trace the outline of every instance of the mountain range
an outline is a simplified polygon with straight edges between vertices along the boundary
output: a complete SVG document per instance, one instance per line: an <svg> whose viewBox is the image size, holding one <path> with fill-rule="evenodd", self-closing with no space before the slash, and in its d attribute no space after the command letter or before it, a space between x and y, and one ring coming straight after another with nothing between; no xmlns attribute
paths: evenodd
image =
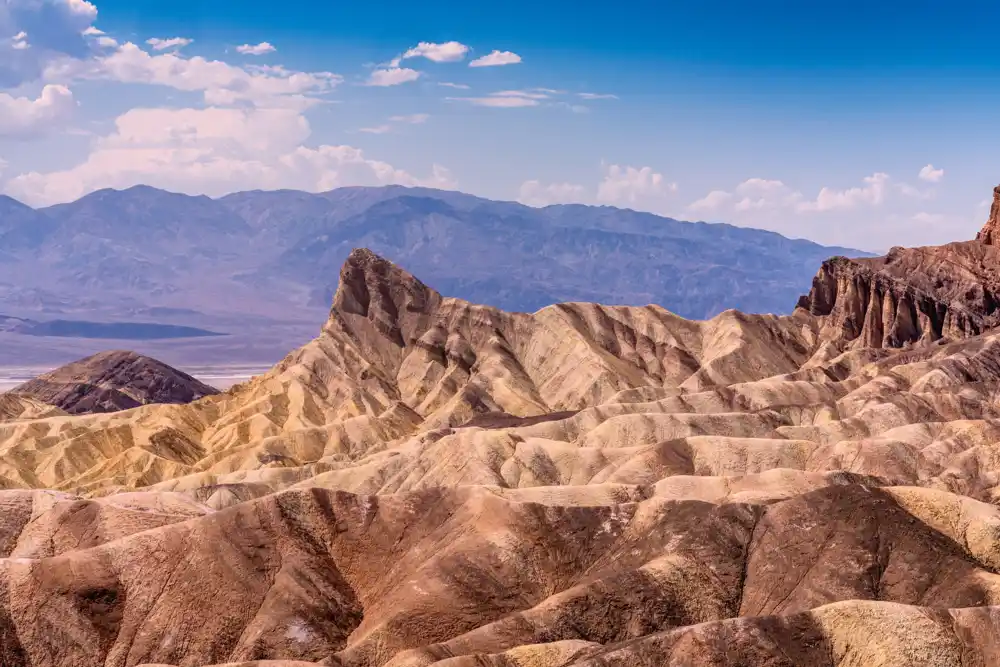
<svg viewBox="0 0 1000 667"><path fill-rule="evenodd" d="M146 339L132 346L179 363L226 357L226 361L275 361L288 349L309 339L312 323L325 312L337 285L337 270L354 247L369 247L455 296L512 311L532 312L557 302L588 301L626 305L658 304L684 317L707 318L732 307L749 312L787 313L825 258L834 255L866 256L862 251L824 246L767 232L721 224L691 223L618 208L569 205L534 208L511 202L496 202L457 192L395 186L342 188L317 194L294 191L242 192L216 199L178 194L140 186L121 191L101 190L69 203L36 210L7 197L0 197L0 316L38 321L73 321L81 331L89 321L111 326L94 329L109 337ZM66 340L33 342L22 337L4 346L17 361L60 362L102 349L98 343ZM156 333L158 324L188 327L229 336L163 343L171 331ZM0 365L14 361L0 352Z"/></svg>

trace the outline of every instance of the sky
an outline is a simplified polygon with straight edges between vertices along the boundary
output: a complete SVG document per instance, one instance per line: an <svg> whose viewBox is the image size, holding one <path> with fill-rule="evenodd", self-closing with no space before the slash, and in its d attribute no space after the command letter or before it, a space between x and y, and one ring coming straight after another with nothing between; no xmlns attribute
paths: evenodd
<svg viewBox="0 0 1000 667"><path fill-rule="evenodd" d="M674 217L769 229L793 237L875 251L969 239L985 221L1000 174L1000 54L992 27L1000 23L1000 4L991 2L804 2L790 0L602 3L509 0L501 4L441 1L433 3L284 0L280 5L245 0L0 0L0 191L36 207L70 201L97 189L145 184L180 192L216 196L240 190L290 188L317 192L348 185L404 184L444 188L536 206L572 202L623 207Z"/></svg>

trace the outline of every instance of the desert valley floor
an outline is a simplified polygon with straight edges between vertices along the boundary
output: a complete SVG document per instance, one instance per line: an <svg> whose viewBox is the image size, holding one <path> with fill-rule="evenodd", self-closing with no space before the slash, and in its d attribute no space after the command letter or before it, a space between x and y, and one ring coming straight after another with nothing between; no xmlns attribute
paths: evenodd
<svg viewBox="0 0 1000 667"><path fill-rule="evenodd" d="M893 666L916 665L967 667L1000 664L1000 333L993 333L1000 256L987 227L980 239L937 248L895 249L884 258L827 261L792 316L750 315L730 310L708 321L688 321L657 307L618 307L571 302L524 315L448 299L371 251L355 250L344 265L330 315L319 336L261 376L191 403L76 416L15 391L0 399L0 665L85 667L243 665L373 667Z"/></svg>

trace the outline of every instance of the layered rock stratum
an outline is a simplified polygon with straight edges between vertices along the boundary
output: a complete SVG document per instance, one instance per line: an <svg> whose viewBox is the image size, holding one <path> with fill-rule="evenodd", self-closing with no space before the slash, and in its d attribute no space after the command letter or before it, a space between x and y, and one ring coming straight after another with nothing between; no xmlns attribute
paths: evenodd
<svg viewBox="0 0 1000 667"><path fill-rule="evenodd" d="M505 312L443 296L400 268L363 249L345 262L329 319L318 336L262 377L186 405L148 405L112 413L71 416L21 397L0 409L0 664L6 665L439 667L814 666L993 665L1000 659L1000 336L990 330L992 245L972 242L938 249L896 250L878 261L832 260L790 317L726 312L708 321L687 321L657 306L621 308L570 302L527 314Z"/></svg>
<svg viewBox="0 0 1000 667"><path fill-rule="evenodd" d="M155 359L129 351L115 350L96 354L53 370L16 387L7 395L32 399L57 407L71 414L81 414L114 412L153 403L162 404L184 404L219 392L187 374Z"/></svg>

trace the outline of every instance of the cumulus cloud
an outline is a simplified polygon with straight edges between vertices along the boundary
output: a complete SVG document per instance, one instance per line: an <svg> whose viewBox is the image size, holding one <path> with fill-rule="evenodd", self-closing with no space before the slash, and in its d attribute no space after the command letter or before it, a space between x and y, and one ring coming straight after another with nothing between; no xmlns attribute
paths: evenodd
<svg viewBox="0 0 1000 667"><path fill-rule="evenodd" d="M469 67L479 67L500 66L521 63L523 59L518 54L508 51L504 51L494 50L489 54L476 59L469 63Z"/></svg>
<svg viewBox="0 0 1000 667"><path fill-rule="evenodd" d="M880 205L884 200L889 177L886 173L879 172L864 178L864 186L850 188L842 190L826 187L821 189L815 200L798 203L798 210L803 211L814 211L821 212L856 208L861 205Z"/></svg>
<svg viewBox="0 0 1000 667"><path fill-rule="evenodd" d="M0 35L14 38L0 38L0 87L15 87L38 79L49 64L62 58L85 58L90 52L90 46L84 34L97 18L97 8L85 0L4 0L0 5Z"/></svg>
<svg viewBox="0 0 1000 667"><path fill-rule="evenodd" d="M22 174L7 182L6 192L22 200L37 205L73 200L95 189L143 184L194 194L220 195L234 190L289 188L320 191L346 185L404 184L447 188L454 187L454 180L446 168L434 164L428 177L420 178L379 160L372 159L355 147L330 145L310 147L303 144L311 132L307 119L293 109L210 108L202 109L132 109L116 119L114 132L98 140L86 160L69 170Z"/></svg>
<svg viewBox="0 0 1000 667"><path fill-rule="evenodd" d="M641 207L647 210L661 211L668 198L678 189L676 184L666 180L663 175L648 167L637 167L612 164L602 164L603 179L592 189L572 183L557 183L545 184L538 180L525 181L519 188L518 201L534 206L575 202L580 203L600 203Z"/></svg>
<svg viewBox="0 0 1000 667"><path fill-rule="evenodd" d="M823 187L814 199L808 199L802 194L779 180L752 178L742 182L733 191L715 190L688 205L690 211L705 213L710 212L726 213L775 210L793 211L800 213L819 213L850 210L865 206L879 206L885 200L890 179L887 174L879 172L863 179L863 185L845 189Z"/></svg>
<svg viewBox="0 0 1000 667"><path fill-rule="evenodd" d="M937 183L941 181L945 173L944 169L935 169L932 164L928 164L920 170L918 175L921 180L933 183Z"/></svg>
<svg viewBox="0 0 1000 667"><path fill-rule="evenodd" d="M391 67L398 67L401 61L412 58L422 57L437 63L454 62L463 60L470 49L465 45L455 40L443 43L420 42L417 46L409 49L391 62Z"/></svg>
<svg viewBox="0 0 1000 667"><path fill-rule="evenodd" d="M606 165L604 178L598 186L597 200L611 203L625 203L634 204L644 199L661 197L677 190L677 185L666 181L663 176L648 166L639 168L613 164Z"/></svg>
<svg viewBox="0 0 1000 667"><path fill-rule="evenodd" d="M587 100L619 99L617 95L611 94L601 94L585 92L583 92L576 94L581 98Z"/></svg>
<svg viewBox="0 0 1000 667"><path fill-rule="evenodd" d="M695 201L688 205L689 210L695 212L712 212L717 211L733 200L735 194L722 190L712 190L703 197Z"/></svg>
<svg viewBox="0 0 1000 667"><path fill-rule="evenodd" d="M162 51L174 48L182 48L192 43L192 39L177 37L172 38L150 38L145 42L157 51Z"/></svg>
<svg viewBox="0 0 1000 667"><path fill-rule="evenodd" d="M259 106L284 106L303 108L316 103L316 99L310 96L330 91L343 80L341 76L327 72L296 72L278 68L245 69L220 61L196 57L187 58L177 53L149 54L134 44L126 43L113 53L95 60L83 75L93 78L103 78L123 82L165 86L184 91L203 92L206 102L215 105L249 103Z"/></svg>
<svg viewBox="0 0 1000 667"><path fill-rule="evenodd" d="M256 45L244 44L236 47L237 52L247 55L259 56L275 52L277 48L268 42L262 42Z"/></svg>
<svg viewBox="0 0 1000 667"><path fill-rule="evenodd" d="M17 97L4 93L0 93L0 137L27 138L36 136L49 130L56 124L65 120L71 116L76 105L72 92L66 87L59 85L45 85L38 98Z"/></svg>
<svg viewBox="0 0 1000 667"><path fill-rule="evenodd" d="M585 187L577 184L563 183L543 184L537 180L530 180L523 183L519 190L518 201L527 205L539 207L548 205L587 201L589 197Z"/></svg>
<svg viewBox="0 0 1000 667"><path fill-rule="evenodd" d="M771 230L794 237L805 237L819 242L882 251L905 240L906 245L935 244L954 240L954 228L960 226L976 226L963 218L945 213L921 210L927 201L934 198L934 188L922 189L892 179L887 173L877 172L862 179L860 184L848 188L822 187L813 198L779 180L751 178L729 190L715 189L687 206L689 215Z"/></svg>
<svg viewBox="0 0 1000 667"><path fill-rule="evenodd" d="M366 84L367 86L385 87L398 85L414 81L421 77L421 73L413 69L396 67L391 67L387 69L377 69L372 71Z"/></svg>
<svg viewBox="0 0 1000 667"><path fill-rule="evenodd" d="M448 82L439 82L438 85L444 87L462 90L466 90L470 89L470 85Z"/></svg>

